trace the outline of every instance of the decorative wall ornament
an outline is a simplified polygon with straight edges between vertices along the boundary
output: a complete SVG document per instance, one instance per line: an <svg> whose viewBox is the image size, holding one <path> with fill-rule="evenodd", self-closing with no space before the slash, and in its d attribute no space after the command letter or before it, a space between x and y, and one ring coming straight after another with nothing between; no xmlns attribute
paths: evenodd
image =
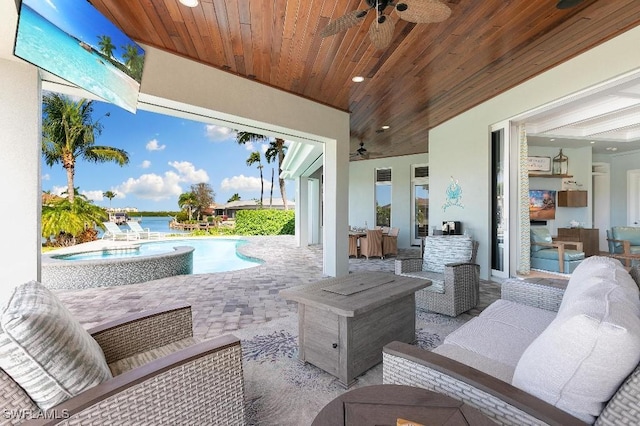
<svg viewBox="0 0 640 426"><path fill-rule="evenodd" d="M447 208L451 206L456 206L464 208L462 201L462 189L458 182L458 180L451 176L451 181L446 190L446 201L442 207L443 211L446 211Z"/></svg>

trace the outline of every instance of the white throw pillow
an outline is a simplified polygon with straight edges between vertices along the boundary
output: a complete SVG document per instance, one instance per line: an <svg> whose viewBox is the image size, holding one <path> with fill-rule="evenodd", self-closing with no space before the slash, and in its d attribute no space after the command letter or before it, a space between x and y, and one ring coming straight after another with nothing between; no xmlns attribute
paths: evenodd
<svg viewBox="0 0 640 426"><path fill-rule="evenodd" d="M626 377L633 371L640 361L640 305L637 294L629 299L629 290L615 282L601 278L599 283L595 286L596 277L592 277L594 281L583 294L583 299L566 306L563 314L558 316L532 343L525 351L516 366L512 384L517 387L589 423L593 422Z"/></svg>
<svg viewBox="0 0 640 426"><path fill-rule="evenodd" d="M100 347L50 290L37 282L33 281L15 288L11 297L0 310L0 367L20 385L41 409L46 410L112 377Z"/></svg>

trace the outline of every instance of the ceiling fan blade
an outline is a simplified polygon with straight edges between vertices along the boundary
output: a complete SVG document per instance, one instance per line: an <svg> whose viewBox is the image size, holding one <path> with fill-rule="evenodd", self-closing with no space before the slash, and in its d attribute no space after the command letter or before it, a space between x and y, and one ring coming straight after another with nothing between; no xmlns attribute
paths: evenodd
<svg viewBox="0 0 640 426"><path fill-rule="evenodd" d="M360 22L362 22L368 11L369 10L354 10L336 19L328 24L320 33L320 37L325 37L333 35L350 28L354 26Z"/></svg>
<svg viewBox="0 0 640 426"><path fill-rule="evenodd" d="M392 41L395 27L395 24L393 20L387 16L382 15L372 22L369 29L369 37L373 46L379 49L384 49L390 45Z"/></svg>
<svg viewBox="0 0 640 426"><path fill-rule="evenodd" d="M583 0L559 0L556 6L556 8L561 9L566 9L574 7L581 3L582 3Z"/></svg>
<svg viewBox="0 0 640 426"><path fill-rule="evenodd" d="M448 19L451 14L451 9L439 0L401 0L396 6L396 10L401 19L415 23L437 23Z"/></svg>

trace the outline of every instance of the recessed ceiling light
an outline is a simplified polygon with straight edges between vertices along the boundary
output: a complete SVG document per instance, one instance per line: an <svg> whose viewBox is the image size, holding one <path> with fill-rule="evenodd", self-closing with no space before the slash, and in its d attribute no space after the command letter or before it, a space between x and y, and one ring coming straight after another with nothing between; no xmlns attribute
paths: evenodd
<svg viewBox="0 0 640 426"><path fill-rule="evenodd" d="M551 142L555 141L555 138L551 138L550 140Z"/></svg>
<svg viewBox="0 0 640 426"><path fill-rule="evenodd" d="M384 130L386 130L390 128L390 126L388 125L383 125L381 128Z"/></svg>
<svg viewBox="0 0 640 426"><path fill-rule="evenodd" d="M590 144L595 144L595 141L590 141Z"/></svg>
<svg viewBox="0 0 640 426"><path fill-rule="evenodd" d="M363 82L365 78L362 76L354 76L352 79L352 81L357 83L362 82Z"/></svg>
<svg viewBox="0 0 640 426"><path fill-rule="evenodd" d="M611 150L613 151L617 151L618 148L616 147L612 147Z"/></svg>
<svg viewBox="0 0 640 426"><path fill-rule="evenodd" d="M194 7L198 6L199 0L178 0L184 5L190 7Z"/></svg>

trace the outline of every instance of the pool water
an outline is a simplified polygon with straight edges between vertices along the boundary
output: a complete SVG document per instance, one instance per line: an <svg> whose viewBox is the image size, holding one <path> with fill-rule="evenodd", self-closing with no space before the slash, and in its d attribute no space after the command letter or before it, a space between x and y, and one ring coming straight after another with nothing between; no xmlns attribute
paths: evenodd
<svg viewBox="0 0 640 426"><path fill-rule="evenodd" d="M209 273L231 271L249 268L259 265L261 261L242 256L237 253L237 247L247 242L243 240L212 238L181 239L140 243L138 248L114 249L74 254L54 257L64 260L89 260L123 258L129 257L146 256L171 252L175 246L189 246L194 247L193 258L193 274Z"/></svg>

